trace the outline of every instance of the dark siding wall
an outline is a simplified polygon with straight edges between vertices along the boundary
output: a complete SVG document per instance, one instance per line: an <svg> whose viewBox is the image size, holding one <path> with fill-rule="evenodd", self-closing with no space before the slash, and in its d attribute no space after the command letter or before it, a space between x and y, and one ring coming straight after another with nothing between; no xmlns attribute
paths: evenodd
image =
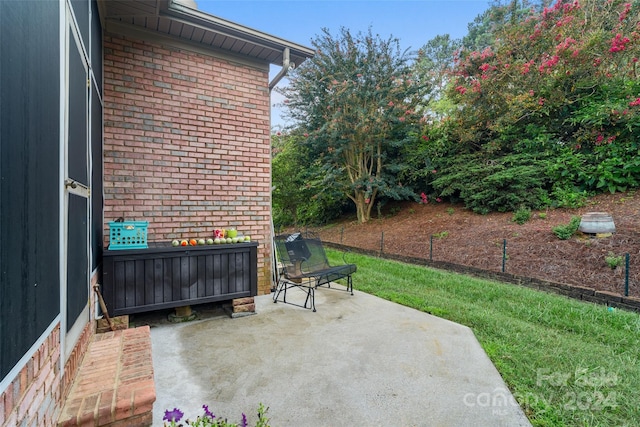
<svg viewBox="0 0 640 427"><path fill-rule="evenodd" d="M0 379L4 377L59 313L59 203L59 54L58 1L0 1L0 256Z"/></svg>
<svg viewBox="0 0 640 427"><path fill-rule="evenodd" d="M87 253L87 199L70 193L69 197L67 246L69 256L67 266L67 280L68 284L67 303L67 331L71 328L76 320L87 304L88 293L87 286L87 274L86 267L88 266Z"/></svg>
<svg viewBox="0 0 640 427"><path fill-rule="evenodd" d="M91 106L92 110L91 120L92 124L91 134L92 156L92 180L91 184L92 194L92 218L91 233L92 255L91 265L94 270L101 262L103 251L103 188L102 184L103 174L102 158L103 154L102 137L102 86L103 67L102 54L102 32L98 12L97 4L94 0L91 5L92 9L91 34L91 69L93 73Z"/></svg>

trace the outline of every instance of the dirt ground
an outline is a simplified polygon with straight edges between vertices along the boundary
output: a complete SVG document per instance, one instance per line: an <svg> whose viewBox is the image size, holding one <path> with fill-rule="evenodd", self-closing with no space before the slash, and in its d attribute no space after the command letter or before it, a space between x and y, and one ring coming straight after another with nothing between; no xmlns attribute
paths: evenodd
<svg viewBox="0 0 640 427"><path fill-rule="evenodd" d="M388 207L381 217L361 225L352 217L324 227L309 230L318 231L322 240L379 251L382 245L384 252L426 258L430 258L430 239L434 235L431 256L433 260L450 262L495 271L502 271L504 241L506 240L506 260L505 269L508 273L624 294L625 284L625 254L629 252L629 296L640 296L640 195L632 193L602 194L590 200L585 207L578 209L553 209L532 212L531 220L522 226L512 221L513 213L493 213L486 215L475 214L461 205L442 203L423 204L408 202ZM611 237L599 237L579 233L569 240L560 240L552 232L553 227L569 223L572 216L580 216L588 212L604 212L612 215L617 230ZM610 255L622 256L620 267L611 268L604 258Z"/></svg>

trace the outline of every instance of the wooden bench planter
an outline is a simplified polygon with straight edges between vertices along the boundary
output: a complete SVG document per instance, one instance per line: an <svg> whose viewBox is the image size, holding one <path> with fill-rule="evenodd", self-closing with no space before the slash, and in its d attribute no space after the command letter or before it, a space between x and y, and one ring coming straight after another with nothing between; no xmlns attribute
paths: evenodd
<svg viewBox="0 0 640 427"><path fill-rule="evenodd" d="M103 258L103 274L102 291L109 315L114 316L178 307L210 302L225 301L240 298L257 296L257 242L235 244L174 247L168 244L158 244L150 243L148 249L122 250L105 250Z"/></svg>

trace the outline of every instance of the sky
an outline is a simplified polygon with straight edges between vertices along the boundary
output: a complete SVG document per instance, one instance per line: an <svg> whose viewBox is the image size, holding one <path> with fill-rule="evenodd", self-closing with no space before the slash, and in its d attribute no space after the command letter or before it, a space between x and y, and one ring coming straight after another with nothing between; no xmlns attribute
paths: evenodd
<svg viewBox="0 0 640 427"><path fill-rule="evenodd" d="M232 1L218 0L196 0L199 10L304 46L311 47L311 40L320 35L323 28L327 28L332 35L337 35L340 28L345 27L353 34L360 32L367 32L369 28L384 40L391 36L398 38L402 49L417 50L437 35L448 34L453 38L461 38L467 34L468 25L477 16L490 7L491 0L338 0L236 0ZM275 106L282 102L282 96L273 91L271 100L272 108L271 129L280 129L291 123L284 118L281 109ZM280 67L271 66L271 78L279 71ZM283 79L278 86L286 85L287 81Z"/></svg>

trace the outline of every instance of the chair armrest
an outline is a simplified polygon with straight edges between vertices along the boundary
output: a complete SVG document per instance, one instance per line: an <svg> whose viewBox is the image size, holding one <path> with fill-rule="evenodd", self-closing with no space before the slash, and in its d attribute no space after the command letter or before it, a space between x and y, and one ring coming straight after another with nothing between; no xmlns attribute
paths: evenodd
<svg viewBox="0 0 640 427"><path fill-rule="evenodd" d="M351 251L352 250L348 249L347 250L343 252L343 256L342 257L344 264L350 264L347 260L346 258L347 254L351 253Z"/></svg>

